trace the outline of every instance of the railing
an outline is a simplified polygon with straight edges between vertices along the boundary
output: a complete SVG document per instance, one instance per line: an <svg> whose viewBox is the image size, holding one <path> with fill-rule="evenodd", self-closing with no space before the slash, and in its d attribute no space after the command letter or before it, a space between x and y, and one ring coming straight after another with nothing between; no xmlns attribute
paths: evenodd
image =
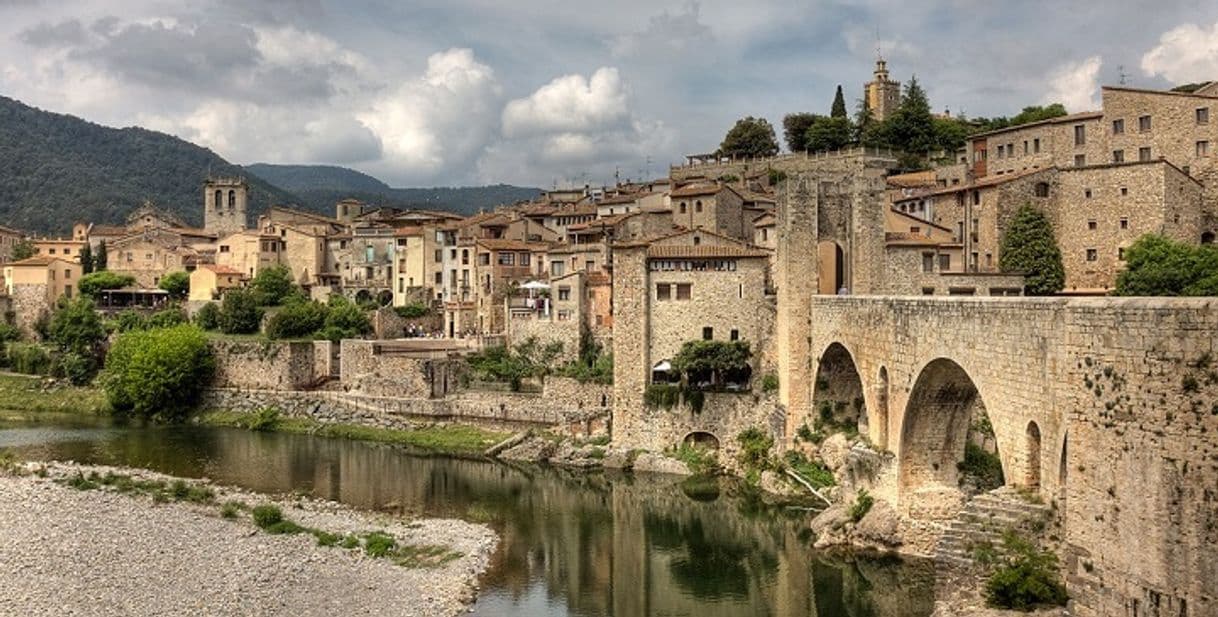
<svg viewBox="0 0 1218 617"><path fill-rule="evenodd" d="M768 163L791 160L819 160L851 156L873 156L879 158L896 158L897 153L890 149L860 147L841 150L808 152L808 151L781 154L769 157L721 157L712 161L702 161L678 165L670 165L670 170L675 170L726 165L741 164Z"/></svg>

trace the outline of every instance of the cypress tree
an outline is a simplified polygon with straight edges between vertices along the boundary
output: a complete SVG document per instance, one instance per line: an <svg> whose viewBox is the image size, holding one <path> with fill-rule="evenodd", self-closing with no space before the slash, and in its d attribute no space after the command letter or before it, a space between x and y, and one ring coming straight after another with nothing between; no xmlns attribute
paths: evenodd
<svg viewBox="0 0 1218 617"><path fill-rule="evenodd" d="M88 274L92 272L94 264L92 251L90 245L87 241L80 252L80 262L82 266L82 274Z"/></svg>
<svg viewBox="0 0 1218 617"><path fill-rule="evenodd" d="M1050 295L1060 291L1064 286L1064 272L1061 253L1054 236L1051 223L1043 213L1026 203L1015 215L1002 240L1001 246L1000 269L1005 272L1021 272L1025 274L1025 294L1030 295Z"/></svg>
<svg viewBox="0 0 1218 617"><path fill-rule="evenodd" d="M106 243L104 240L99 243L98 252L93 258L93 270L98 272L107 270L108 261L107 248Z"/></svg>
<svg viewBox="0 0 1218 617"><path fill-rule="evenodd" d="M836 91L834 99L832 104L830 117L834 118L847 118L848 114L847 110L841 85L837 85Z"/></svg>

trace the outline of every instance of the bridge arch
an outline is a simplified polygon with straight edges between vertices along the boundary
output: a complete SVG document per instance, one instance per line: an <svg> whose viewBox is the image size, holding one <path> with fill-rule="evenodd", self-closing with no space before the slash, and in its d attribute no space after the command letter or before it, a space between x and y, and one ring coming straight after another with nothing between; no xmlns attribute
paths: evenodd
<svg viewBox="0 0 1218 617"><path fill-rule="evenodd" d="M682 440L682 445L696 446L712 450L719 450L720 446L720 441L718 437L711 432L703 431L691 431L684 436Z"/></svg>
<svg viewBox="0 0 1218 617"><path fill-rule="evenodd" d="M819 356L816 366L812 397L814 417L810 423L823 432L853 429L863 433L867 432L868 420L865 391L860 373L853 354L840 341L829 344Z"/></svg>
<svg viewBox="0 0 1218 617"><path fill-rule="evenodd" d="M990 461L991 481L1001 485L1005 480L1001 470L1002 464L990 457L997 455L999 461L1006 461L1005 449L992 430L980 390L973 378L962 366L952 359L940 357L926 363L918 373L908 397L902 418L899 451L898 489L901 501L907 501L916 492L924 490L958 492L964 480L972 482L974 478L962 478L959 464L966 459L966 449L972 449L974 461ZM972 488L987 489L993 486L980 486Z"/></svg>

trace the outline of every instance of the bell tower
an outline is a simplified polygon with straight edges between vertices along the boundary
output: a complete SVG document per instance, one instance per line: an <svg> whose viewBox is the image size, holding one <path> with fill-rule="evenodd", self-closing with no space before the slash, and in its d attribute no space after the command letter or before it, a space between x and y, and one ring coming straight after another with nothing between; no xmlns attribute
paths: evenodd
<svg viewBox="0 0 1218 617"><path fill-rule="evenodd" d="M204 220L204 230L220 236L247 229L248 186L244 178L222 178L208 177L203 188Z"/></svg>
<svg viewBox="0 0 1218 617"><path fill-rule="evenodd" d="M878 122L884 120L894 112L900 104L900 82L890 80L885 58L878 54L872 80L864 85L864 101L874 120Z"/></svg>

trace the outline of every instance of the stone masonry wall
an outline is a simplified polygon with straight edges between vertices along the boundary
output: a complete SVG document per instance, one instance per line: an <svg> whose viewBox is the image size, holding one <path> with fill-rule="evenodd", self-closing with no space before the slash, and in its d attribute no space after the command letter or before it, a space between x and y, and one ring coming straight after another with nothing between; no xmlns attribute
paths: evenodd
<svg viewBox="0 0 1218 617"><path fill-rule="evenodd" d="M268 341L213 340L209 342L216 364L212 387L260 389L300 389L309 387L314 384L319 376L315 373L314 341L275 342Z"/></svg>

